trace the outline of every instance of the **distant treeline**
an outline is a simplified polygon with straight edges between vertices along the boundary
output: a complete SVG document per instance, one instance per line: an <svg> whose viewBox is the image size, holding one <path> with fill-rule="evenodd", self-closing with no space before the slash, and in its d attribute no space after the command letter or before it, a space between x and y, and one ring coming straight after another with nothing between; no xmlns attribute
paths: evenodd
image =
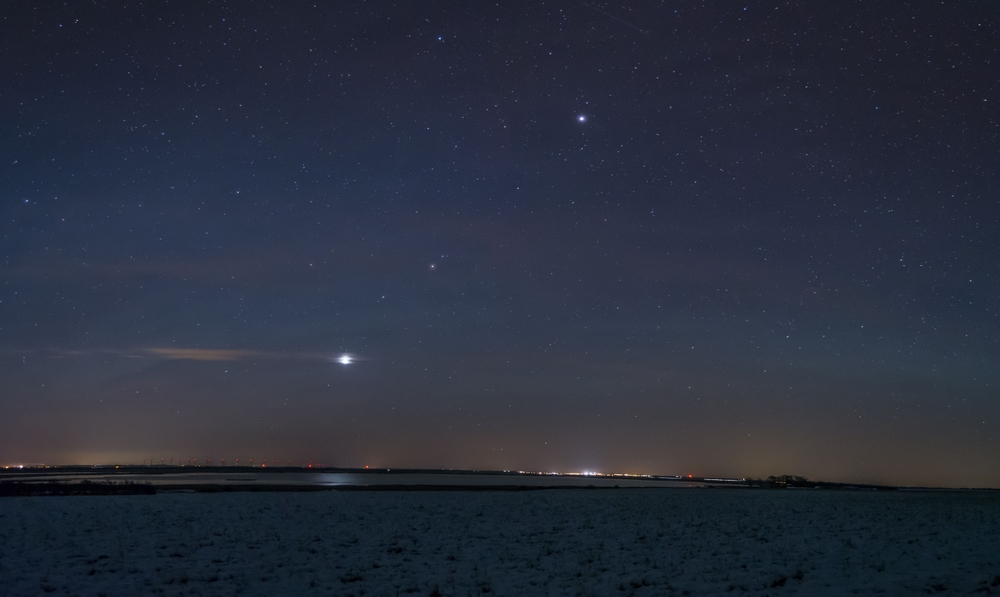
<svg viewBox="0 0 1000 597"><path fill-rule="evenodd" d="M747 478L746 482L751 487L780 488L784 488L789 486L796 487L815 487L820 483L809 481L807 478L795 475L781 475L779 476L770 476L765 479Z"/></svg>
<svg viewBox="0 0 1000 597"><path fill-rule="evenodd" d="M813 481L801 476L793 475L782 475L778 476L770 476L765 479L746 478L746 482L749 487L759 488L780 489L792 488L827 489L879 489L883 490L896 489L895 487L866 484L852 484L818 481Z"/></svg>
<svg viewBox="0 0 1000 597"><path fill-rule="evenodd" d="M120 483L110 482L94 482L85 480L78 483L48 482L0 482L0 497L33 496L65 496L88 495L152 495L156 493L154 488L151 484L127 482Z"/></svg>

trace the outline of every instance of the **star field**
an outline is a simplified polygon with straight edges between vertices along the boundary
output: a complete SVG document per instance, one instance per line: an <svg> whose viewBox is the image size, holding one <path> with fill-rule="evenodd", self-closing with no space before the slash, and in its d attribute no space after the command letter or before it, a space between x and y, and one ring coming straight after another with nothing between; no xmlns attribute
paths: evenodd
<svg viewBox="0 0 1000 597"><path fill-rule="evenodd" d="M336 3L62 4L43 2L0 10L0 397L0 462L137 462L148 456L275 457L342 465L579 470L746 476L797 474L834 481L1000 487L1000 353L998 19L991 2L828 5L661 3Z"/></svg>

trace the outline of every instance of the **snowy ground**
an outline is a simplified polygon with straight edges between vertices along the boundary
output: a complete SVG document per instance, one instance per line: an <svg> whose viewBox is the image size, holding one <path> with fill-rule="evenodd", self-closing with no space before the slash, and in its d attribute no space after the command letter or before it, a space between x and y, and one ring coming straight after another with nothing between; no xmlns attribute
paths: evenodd
<svg viewBox="0 0 1000 597"><path fill-rule="evenodd" d="M178 494L124 497L41 497L0 499L0 595L641 595L790 594L827 595L1000 594L1000 492L939 493L661 489L509 491L503 492L369 492Z"/></svg>

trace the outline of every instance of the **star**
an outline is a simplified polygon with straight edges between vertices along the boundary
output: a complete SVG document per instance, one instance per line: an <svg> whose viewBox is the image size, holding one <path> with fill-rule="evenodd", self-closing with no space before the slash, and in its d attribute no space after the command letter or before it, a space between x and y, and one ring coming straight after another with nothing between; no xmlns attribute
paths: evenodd
<svg viewBox="0 0 1000 597"><path fill-rule="evenodd" d="M582 114L580 114L579 116L578 114L577 120L582 123L587 121L587 116Z"/></svg>
<svg viewBox="0 0 1000 597"><path fill-rule="evenodd" d="M352 356L348 354L344 354L337 357L337 362L343 365L348 365L353 364L354 360Z"/></svg>

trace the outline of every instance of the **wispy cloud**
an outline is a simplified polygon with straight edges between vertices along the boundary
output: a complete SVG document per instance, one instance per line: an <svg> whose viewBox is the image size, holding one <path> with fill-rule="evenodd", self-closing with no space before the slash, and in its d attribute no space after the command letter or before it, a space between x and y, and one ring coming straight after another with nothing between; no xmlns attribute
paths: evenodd
<svg viewBox="0 0 1000 597"><path fill-rule="evenodd" d="M301 355L289 355L285 353L270 353L261 351L240 349L219 349L155 347L141 350L146 354L170 360L219 361L240 361L254 359L277 358L301 358Z"/></svg>
<svg viewBox="0 0 1000 597"><path fill-rule="evenodd" d="M219 349L184 347L145 347L126 350L107 349L101 350L70 350L54 348L47 349L6 350L2 353L23 355L28 354L42 355L52 358L84 357L93 356L114 356L138 359L214 362L230 362L256 360L279 361L321 361L342 363L363 360L359 355L341 352L316 352L270 351L247 349Z"/></svg>
<svg viewBox="0 0 1000 597"><path fill-rule="evenodd" d="M160 347L148 347L133 353L149 358L157 358L169 360L182 360L212 362L228 362L254 360L270 360L319 361L336 362L344 364L366 359L355 354L339 352L301 352L267 351L244 349L216 349L194 348Z"/></svg>

